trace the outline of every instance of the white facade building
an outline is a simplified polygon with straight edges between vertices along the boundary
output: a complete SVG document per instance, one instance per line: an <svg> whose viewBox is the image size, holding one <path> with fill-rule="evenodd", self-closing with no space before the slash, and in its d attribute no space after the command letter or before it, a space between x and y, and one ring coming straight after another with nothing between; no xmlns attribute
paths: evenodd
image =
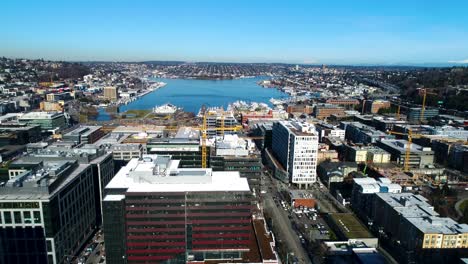
<svg viewBox="0 0 468 264"><path fill-rule="evenodd" d="M281 121L273 125L273 152L279 161L283 166L289 175L290 183L297 184L300 188L304 187L306 188L317 180L316 170L318 151L318 136L314 126L305 122L291 121Z"/></svg>

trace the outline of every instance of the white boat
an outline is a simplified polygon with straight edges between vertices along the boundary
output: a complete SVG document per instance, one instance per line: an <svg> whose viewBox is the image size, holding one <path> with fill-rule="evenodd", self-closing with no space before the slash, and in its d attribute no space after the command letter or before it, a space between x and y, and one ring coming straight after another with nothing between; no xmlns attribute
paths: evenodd
<svg viewBox="0 0 468 264"><path fill-rule="evenodd" d="M156 114L174 114L177 110L181 109L180 108L174 105L168 103L160 106L157 106L153 108L153 112Z"/></svg>

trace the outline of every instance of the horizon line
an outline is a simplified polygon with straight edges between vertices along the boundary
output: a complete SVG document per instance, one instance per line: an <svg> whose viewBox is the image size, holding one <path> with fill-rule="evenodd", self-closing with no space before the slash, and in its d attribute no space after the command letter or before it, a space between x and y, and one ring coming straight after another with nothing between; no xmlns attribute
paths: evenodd
<svg viewBox="0 0 468 264"><path fill-rule="evenodd" d="M468 61L459 62L455 61L441 62L433 62L411 63L342 63L321 63L317 62L313 63L283 62L243 62L221 61L207 61L199 60L201 61L181 60L155 60L151 59L147 60L69 60L57 59L35 58L35 59L20 57L13 57L1 56L2 58L22 60L41 60L55 62L89 63L140 63L163 62L186 63L201 63L224 64L268 64L275 65L273 64L294 65L319 66L340 67L422 67L420 68L428 67L433 68L456 67L468 67Z"/></svg>

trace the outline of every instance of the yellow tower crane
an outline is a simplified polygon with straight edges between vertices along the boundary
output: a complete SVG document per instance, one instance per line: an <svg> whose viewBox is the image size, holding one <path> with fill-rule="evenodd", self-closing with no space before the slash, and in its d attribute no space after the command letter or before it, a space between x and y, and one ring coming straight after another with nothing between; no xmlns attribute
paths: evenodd
<svg viewBox="0 0 468 264"><path fill-rule="evenodd" d="M420 113L420 122L422 122L424 117L424 115L426 104L426 98L427 94L435 95L439 95L436 93L429 92L428 93L427 88L423 88L421 89L423 92L423 98L422 107Z"/></svg>
<svg viewBox="0 0 468 264"><path fill-rule="evenodd" d="M409 137L408 138L408 144L406 144L405 152L404 167L403 165L404 169L405 172L409 172L409 159L411 151L411 147L413 136L421 136L418 134L413 134L411 128L410 130L409 128L408 133L404 133L393 131L388 131L389 134L400 135Z"/></svg>
<svg viewBox="0 0 468 264"><path fill-rule="evenodd" d="M200 127L189 127L196 130L200 130L201 134L202 148L202 160L201 162L202 168L207 168L207 143L206 145L207 137L207 133L208 127L207 122L207 116L212 114L208 113L203 114L202 126ZM224 119L220 119L222 120L221 125L220 127L213 128L209 128L211 130L217 131L221 131L224 136L225 131L238 131L242 130L243 127L241 125L231 126L224 126ZM178 130L179 128L174 127L170 127L163 130Z"/></svg>

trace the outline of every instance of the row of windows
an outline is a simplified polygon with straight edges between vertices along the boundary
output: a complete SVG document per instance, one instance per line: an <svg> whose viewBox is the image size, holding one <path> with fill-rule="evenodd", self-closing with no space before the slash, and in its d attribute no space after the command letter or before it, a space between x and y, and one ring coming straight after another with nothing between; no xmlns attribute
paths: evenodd
<svg viewBox="0 0 468 264"><path fill-rule="evenodd" d="M0 213L0 223L3 224L9 225L10 224L20 225L27 224L41 224L41 216L40 211L3 211L3 213Z"/></svg>

